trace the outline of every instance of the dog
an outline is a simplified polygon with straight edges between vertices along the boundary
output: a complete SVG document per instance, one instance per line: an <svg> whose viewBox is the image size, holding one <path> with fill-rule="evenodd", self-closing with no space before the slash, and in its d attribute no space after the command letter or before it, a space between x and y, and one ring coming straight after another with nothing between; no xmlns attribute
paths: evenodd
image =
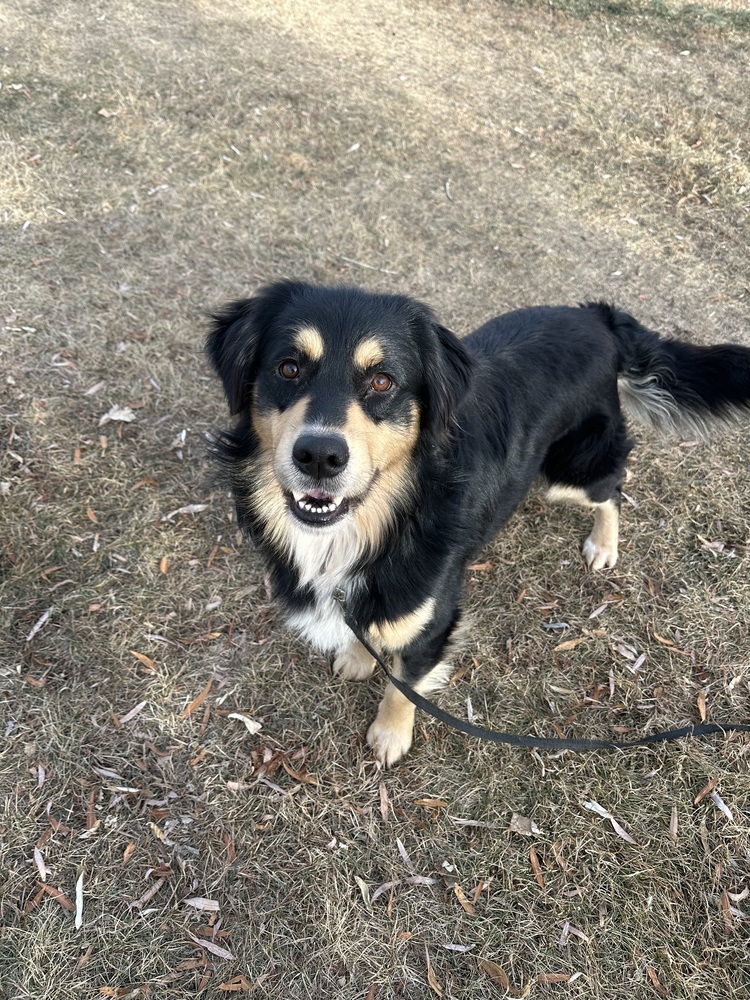
<svg viewBox="0 0 750 1000"><path fill-rule="evenodd" d="M583 544L583 559L591 571L613 567L617 561L620 491L631 442L622 411L663 431L706 435L713 423L737 419L750 405L750 349L735 345L701 346L663 337L606 303L520 309L494 318L461 340L440 324L430 309L406 296L370 293L353 286L323 287L283 280L215 314L206 345L208 357L221 380L236 427L217 438L217 449L226 466L241 528L249 534L267 562L273 589L290 626L320 650L332 654L334 675L358 681L371 676L376 662L346 625L339 596L371 645L392 660L393 672L423 695L445 683L462 622L463 579L466 568L504 524L538 478L546 480L549 499L583 505L593 513L593 528ZM415 708L390 682L366 736L377 760L386 767L398 762L412 745Z"/></svg>

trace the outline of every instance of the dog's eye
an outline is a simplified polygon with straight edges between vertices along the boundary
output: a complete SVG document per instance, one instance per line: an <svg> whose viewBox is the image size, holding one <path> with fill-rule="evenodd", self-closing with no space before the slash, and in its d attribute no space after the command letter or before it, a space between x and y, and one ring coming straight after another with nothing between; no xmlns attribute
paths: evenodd
<svg viewBox="0 0 750 1000"><path fill-rule="evenodd" d="M390 377L384 373L378 373L370 380L370 387L377 392L386 392L392 387L393 383Z"/></svg>
<svg viewBox="0 0 750 1000"><path fill-rule="evenodd" d="M281 376L286 379L295 379L299 377L300 371L299 365L295 361L288 359L281 363L278 370Z"/></svg>

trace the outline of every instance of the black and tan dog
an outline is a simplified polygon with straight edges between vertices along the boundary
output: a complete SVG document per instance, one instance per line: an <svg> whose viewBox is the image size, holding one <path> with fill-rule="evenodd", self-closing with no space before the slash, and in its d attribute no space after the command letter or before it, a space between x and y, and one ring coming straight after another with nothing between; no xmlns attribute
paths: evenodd
<svg viewBox="0 0 750 1000"><path fill-rule="evenodd" d="M750 404L750 349L731 345L702 347L662 338L606 304L523 309L495 318L461 341L439 324L428 308L406 297L283 281L263 289L255 298L231 304L216 318L207 342L208 355L221 378L237 427L220 438L220 451L227 462L240 523L263 553L289 624L320 649L334 654L333 672L346 680L370 677L375 662L348 629L334 595L342 591L350 613L375 646L393 658L393 670L422 694L439 687L446 679L451 648L460 627L464 569L513 512L538 475L547 479L550 499L579 503L593 510L593 529L583 545L583 557L592 571L614 565L618 554L618 508L626 455L632 447L621 411L621 399L633 416L667 430L703 431L713 421L730 419ZM366 737L379 761L390 766L409 750L415 709L390 683Z"/></svg>

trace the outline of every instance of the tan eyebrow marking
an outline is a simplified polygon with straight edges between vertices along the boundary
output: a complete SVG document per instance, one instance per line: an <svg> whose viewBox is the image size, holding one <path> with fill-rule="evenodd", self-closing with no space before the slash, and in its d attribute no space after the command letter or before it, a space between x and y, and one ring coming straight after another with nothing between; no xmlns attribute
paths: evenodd
<svg viewBox="0 0 750 1000"><path fill-rule="evenodd" d="M382 344L376 337L368 337L359 342L355 349L353 358L355 366L363 370L366 370L379 364L383 361L385 354Z"/></svg>
<svg viewBox="0 0 750 1000"><path fill-rule="evenodd" d="M296 347L308 357L311 361L317 361L322 358L324 351L324 344L323 339L319 331L313 327L302 327L294 334L294 343Z"/></svg>

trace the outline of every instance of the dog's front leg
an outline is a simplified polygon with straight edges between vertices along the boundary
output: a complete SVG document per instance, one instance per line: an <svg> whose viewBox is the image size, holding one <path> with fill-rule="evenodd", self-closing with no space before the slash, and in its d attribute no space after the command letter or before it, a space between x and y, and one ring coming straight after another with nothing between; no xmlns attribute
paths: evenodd
<svg viewBox="0 0 750 1000"><path fill-rule="evenodd" d="M412 744L415 715L415 707L393 684L388 683L376 717L367 733L367 740L377 760L386 767L392 766L408 752ZM412 657L407 654L395 657L392 669L398 678L406 681L414 690L423 695L443 686L450 672L450 664L441 661L425 672L421 670L417 673ZM418 680L413 679L416 673Z"/></svg>
<svg viewBox="0 0 750 1000"><path fill-rule="evenodd" d="M333 665L333 674L343 680L352 680L357 681L369 679L375 668L375 661L360 642L355 640L347 646L338 650Z"/></svg>

